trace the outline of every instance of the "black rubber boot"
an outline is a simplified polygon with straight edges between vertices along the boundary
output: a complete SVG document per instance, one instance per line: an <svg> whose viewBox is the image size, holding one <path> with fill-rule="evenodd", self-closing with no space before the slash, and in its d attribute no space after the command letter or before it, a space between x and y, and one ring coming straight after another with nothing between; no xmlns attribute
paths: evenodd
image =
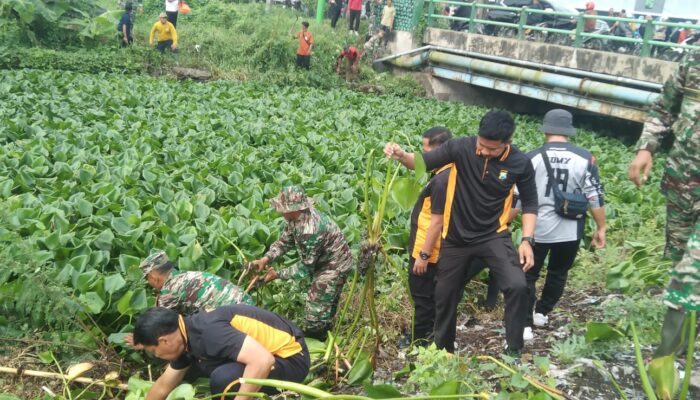
<svg viewBox="0 0 700 400"><path fill-rule="evenodd" d="M676 353L676 355L683 355L687 351L688 339L688 329L686 319L689 319L689 315L683 310L677 310L669 307L666 313L661 331L661 341L654 353L653 358L657 358L667 356ZM700 319L697 322L696 336L700 328Z"/></svg>
<svg viewBox="0 0 700 400"><path fill-rule="evenodd" d="M309 330L304 332L305 337L310 338L316 339L322 342L325 342L328 336L328 330L322 329L324 330Z"/></svg>

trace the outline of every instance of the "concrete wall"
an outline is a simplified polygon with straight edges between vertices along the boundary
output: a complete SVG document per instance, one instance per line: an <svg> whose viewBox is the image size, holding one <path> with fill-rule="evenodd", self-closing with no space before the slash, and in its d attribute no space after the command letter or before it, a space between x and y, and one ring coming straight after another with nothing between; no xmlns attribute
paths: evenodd
<svg viewBox="0 0 700 400"><path fill-rule="evenodd" d="M540 63L584 70L657 83L662 83L671 77L676 68L676 63L649 58L642 58L617 53L574 48L550 44L451 31L434 28L427 28L423 40L424 44L438 45L455 49Z"/></svg>
<svg viewBox="0 0 700 400"><path fill-rule="evenodd" d="M416 38L414 34L410 32L394 30L393 34L393 38L388 44L388 54L395 54L409 51L415 48L423 46L420 40L416 40Z"/></svg>

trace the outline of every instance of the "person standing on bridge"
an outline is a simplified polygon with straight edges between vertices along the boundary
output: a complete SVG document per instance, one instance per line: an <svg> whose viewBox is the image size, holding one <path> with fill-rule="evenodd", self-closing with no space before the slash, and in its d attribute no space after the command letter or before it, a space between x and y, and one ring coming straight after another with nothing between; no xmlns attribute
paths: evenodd
<svg viewBox="0 0 700 400"><path fill-rule="evenodd" d="M348 0L348 7L349 11L348 20L348 25L349 33L359 37L359 27L362 9L362 0Z"/></svg>
<svg viewBox="0 0 700 400"><path fill-rule="evenodd" d="M337 22L341 14L341 13L343 6L343 0L330 0L330 12L331 24L331 28L335 30Z"/></svg>
<svg viewBox="0 0 700 400"><path fill-rule="evenodd" d="M674 262L670 272L671 280L665 292L665 304L668 308L661 332L661 342L654 354L655 359L673 354L680 349L687 338L682 331L688 317L687 312L700 311L700 219L700 123L700 52L694 50L680 63L673 79L666 83L661 96L652 106L637 144L637 154L629 167L629 178L639 187L647 181L652 167L652 153L658 149L664 136L672 135L675 140L668 157L665 171L661 183L661 190L667 198L666 237L665 256Z"/></svg>
<svg viewBox="0 0 700 400"><path fill-rule="evenodd" d="M586 18L584 24L584 32L594 32L596 29L596 18ZM586 8L584 14L591 16L597 16L597 12L595 9L595 4L592 0L586 3Z"/></svg>

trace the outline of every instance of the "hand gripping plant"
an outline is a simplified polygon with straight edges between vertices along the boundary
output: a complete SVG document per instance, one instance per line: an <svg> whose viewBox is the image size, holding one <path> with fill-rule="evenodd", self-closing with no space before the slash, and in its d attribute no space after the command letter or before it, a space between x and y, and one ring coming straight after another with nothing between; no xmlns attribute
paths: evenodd
<svg viewBox="0 0 700 400"><path fill-rule="evenodd" d="M358 364L375 364L375 357L379 348L380 338L375 302L375 273L380 253L387 259L383 237L384 229L383 224L388 198L399 171L392 163L388 163L383 181L377 182L374 176L374 172L377 167L375 163L375 154L374 150L369 153L365 175L363 212L367 228L365 236L359 250L357 269L354 274L348 295L339 315L335 331L327 345L324 361L329 361L332 350L335 348L336 358L335 363L337 367L341 360L348 368L351 364L359 369ZM358 299L359 303L349 325L344 324L345 318L350 305L354 301L355 293L360 276L364 276L365 280ZM358 325L365 312L365 307L369 314L370 326L358 329ZM375 337L368 357L363 357L362 352L371 336ZM381 191L377 193L372 189L376 186L381 186Z"/></svg>

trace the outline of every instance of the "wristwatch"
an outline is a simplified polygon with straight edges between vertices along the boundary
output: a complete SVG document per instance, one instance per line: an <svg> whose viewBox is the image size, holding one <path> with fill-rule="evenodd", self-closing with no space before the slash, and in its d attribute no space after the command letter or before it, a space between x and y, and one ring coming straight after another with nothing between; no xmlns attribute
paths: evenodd
<svg viewBox="0 0 700 400"><path fill-rule="evenodd" d="M423 251L420 251L419 254L420 259L426 261L430 258L430 255L427 253Z"/></svg>
<svg viewBox="0 0 700 400"><path fill-rule="evenodd" d="M534 246L535 242L534 237L530 236L523 236L521 240L521 243L526 241L532 246Z"/></svg>

